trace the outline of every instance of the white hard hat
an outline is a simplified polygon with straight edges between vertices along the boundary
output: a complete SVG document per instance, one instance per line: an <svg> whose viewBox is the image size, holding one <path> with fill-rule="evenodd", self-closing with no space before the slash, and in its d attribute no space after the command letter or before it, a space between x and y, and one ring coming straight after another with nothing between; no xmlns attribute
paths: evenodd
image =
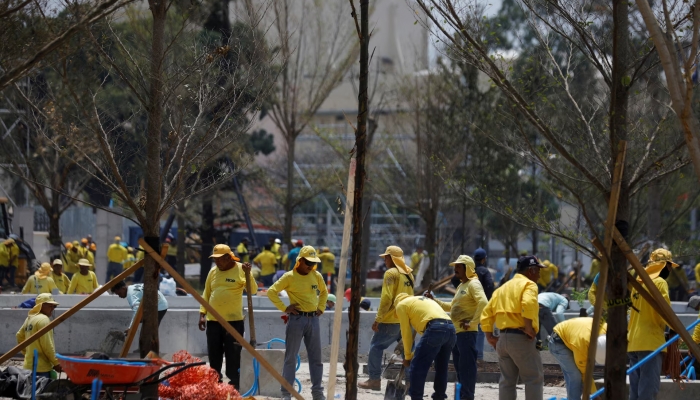
<svg viewBox="0 0 700 400"><path fill-rule="evenodd" d="M282 243L281 239L278 238L274 240L275 243L280 244Z"/></svg>

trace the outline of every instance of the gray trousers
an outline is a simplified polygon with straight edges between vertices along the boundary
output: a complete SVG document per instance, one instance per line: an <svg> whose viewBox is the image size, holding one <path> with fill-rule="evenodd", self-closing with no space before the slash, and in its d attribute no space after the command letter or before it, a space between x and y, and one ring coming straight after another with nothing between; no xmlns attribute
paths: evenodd
<svg viewBox="0 0 700 400"><path fill-rule="evenodd" d="M516 386L519 376L525 387L525 400L543 400L543 390L544 382L543 366L539 352L535 347L536 341L523 334L501 332L496 348L499 359L499 365L501 372L499 383L499 400L513 400L517 399Z"/></svg>
<svg viewBox="0 0 700 400"><path fill-rule="evenodd" d="M319 318L306 316L294 315L290 314L286 329L285 339L286 343L284 366L282 376L292 385L294 385L297 360L297 356L303 339L306 350L308 355L310 374L312 385L311 392L314 399L323 398L324 389L322 385L323 369L320 334ZM281 389L283 396L289 396L290 394L283 386Z"/></svg>

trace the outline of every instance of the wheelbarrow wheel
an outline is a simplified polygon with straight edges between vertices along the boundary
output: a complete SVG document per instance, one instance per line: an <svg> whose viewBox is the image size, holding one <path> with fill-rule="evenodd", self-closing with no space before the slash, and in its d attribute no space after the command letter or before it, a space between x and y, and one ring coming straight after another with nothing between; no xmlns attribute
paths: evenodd
<svg viewBox="0 0 700 400"><path fill-rule="evenodd" d="M57 400L80 400L85 391L81 386L77 385L66 379L59 379L51 382L47 385L41 395L37 397L44 399Z"/></svg>

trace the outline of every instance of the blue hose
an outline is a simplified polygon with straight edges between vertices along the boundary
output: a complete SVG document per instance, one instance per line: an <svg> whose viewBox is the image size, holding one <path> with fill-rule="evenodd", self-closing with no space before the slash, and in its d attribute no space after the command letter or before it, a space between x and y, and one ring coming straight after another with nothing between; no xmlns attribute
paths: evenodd
<svg viewBox="0 0 700 400"><path fill-rule="evenodd" d="M645 357L636 364L628 369L626 373L628 375L635 371L648 361L656 356L671 344L678 340L680 336L677 334L657 349ZM593 399L599 396L604 392L605 388L603 387L591 395L589 399ZM686 328L687 332L692 329L700 322L699 318ZM695 372L693 368L693 374Z"/></svg>
<svg viewBox="0 0 700 400"><path fill-rule="evenodd" d="M246 397L251 396L259 393L259 383L260 367L258 362L254 357L253 361L254 377L254 381L252 387L246 392L241 396ZM267 344L267 349L270 349L272 343L281 343L286 345L286 342L284 340L277 338L272 338ZM295 382L298 387L297 391L300 393L302 390L302 386L299 379L295 379ZM299 355L297 355L297 363L295 371L299 370L301 363L301 359Z"/></svg>

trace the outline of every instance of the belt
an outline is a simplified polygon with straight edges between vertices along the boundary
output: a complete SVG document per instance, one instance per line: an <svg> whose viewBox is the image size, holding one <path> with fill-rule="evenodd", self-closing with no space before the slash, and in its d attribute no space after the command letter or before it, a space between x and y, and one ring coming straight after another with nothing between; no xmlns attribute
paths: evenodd
<svg viewBox="0 0 700 400"><path fill-rule="evenodd" d="M452 325L452 321L451 320L443 319L432 319L434 320L430 320L426 325L426 329L434 324L447 324Z"/></svg>
<svg viewBox="0 0 700 400"><path fill-rule="evenodd" d="M561 343L563 344L564 343L560 336L555 332L550 335L550 340L554 342Z"/></svg>
<svg viewBox="0 0 700 400"><path fill-rule="evenodd" d="M522 329L512 328L507 328L499 330L502 333L509 333L520 334L525 335L525 333Z"/></svg>
<svg viewBox="0 0 700 400"><path fill-rule="evenodd" d="M310 317L314 317L316 316L316 312L308 312L298 311L297 315L302 316Z"/></svg>

